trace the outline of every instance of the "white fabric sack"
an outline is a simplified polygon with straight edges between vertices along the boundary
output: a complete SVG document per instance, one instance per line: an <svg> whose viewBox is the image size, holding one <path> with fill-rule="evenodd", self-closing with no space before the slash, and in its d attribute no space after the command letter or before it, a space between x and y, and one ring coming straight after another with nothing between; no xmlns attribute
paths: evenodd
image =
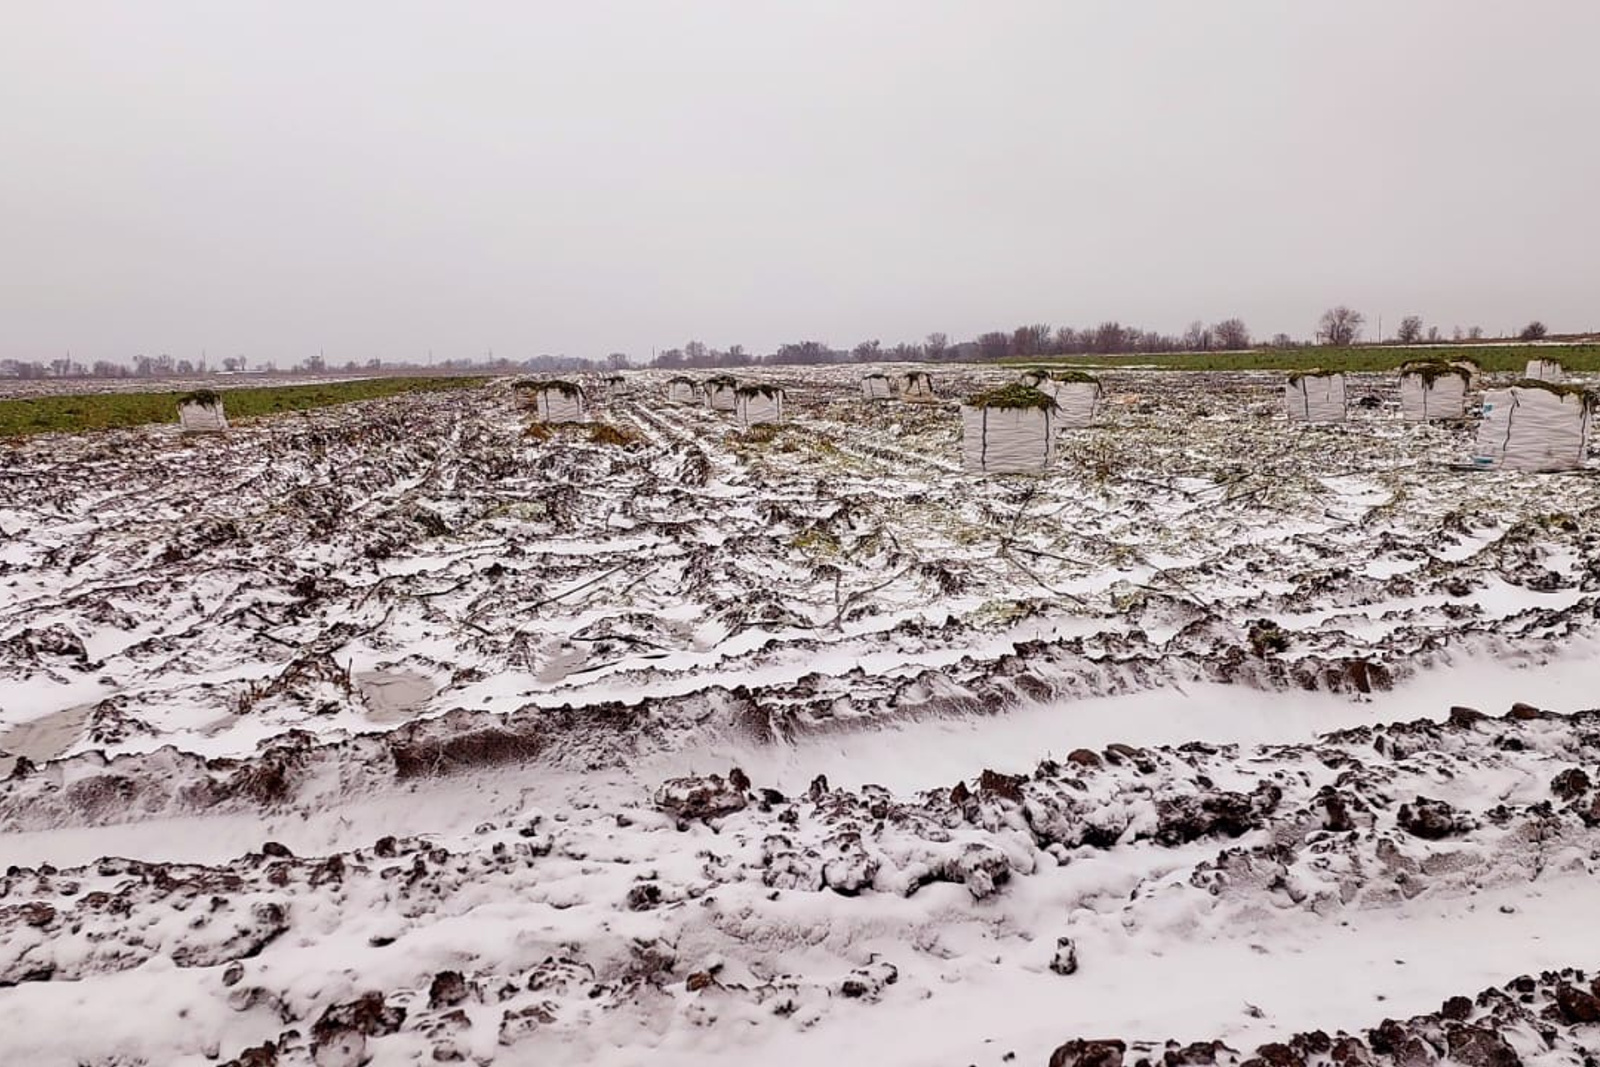
<svg viewBox="0 0 1600 1067"><path fill-rule="evenodd" d="M228 425L221 399L211 403L194 401L180 402L178 411L182 432L217 432L226 430Z"/></svg>
<svg viewBox="0 0 1600 1067"><path fill-rule="evenodd" d="M1441 375L1430 382L1420 373L1401 374L1400 393L1402 417L1408 420L1457 419L1465 417L1466 395L1466 383L1461 376L1452 373Z"/></svg>
<svg viewBox="0 0 1600 1067"><path fill-rule="evenodd" d="M1579 468L1585 463L1592 414L1581 396L1558 394L1545 389L1513 387L1486 393L1473 462L1481 466L1528 471L1547 471Z"/></svg>
<svg viewBox="0 0 1600 1067"><path fill-rule="evenodd" d="M1101 394L1101 386L1095 382L1060 382L1047 379L1039 384L1040 390L1053 396L1060 410L1054 416L1058 425L1070 428L1082 428L1090 425L1097 410Z"/></svg>
<svg viewBox="0 0 1600 1067"><path fill-rule="evenodd" d="M568 395L558 389L539 389L536 394L536 413L542 421L553 423L581 422L586 421L583 398L581 394Z"/></svg>
<svg viewBox="0 0 1600 1067"><path fill-rule="evenodd" d="M1535 359L1528 362L1525 369L1524 377L1533 380L1549 382L1553 384L1560 383L1564 380L1564 370L1560 362L1553 360Z"/></svg>
<svg viewBox="0 0 1600 1067"><path fill-rule="evenodd" d="M1049 466L1053 458L1055 427L1052 412L1039 408L978 407L962 405L962 464L967 472L996 474L1013 473L1040 473Z"/></svg>
<svg viewBox="0 0 1600 1067"><path fill-rule="evenodd" d="M935 399L932 387L931 378L926 374L915 373L904 375L901 385L901 395L903 400L930 401Z"/></svg>
<svg viewBox="0 0 1600 1067"><path fill-rule="evenodd" d="M667 390L667 399L673 403L692 403L696 397L693 383L685 381L679 382L669 382Z"/></svg>
<svg viewBox="0 0 1600 1067"><path fill-rule="evenodd" d="M880 375L864 377L860 384L863 398L869 400L892 399L892 391L891 384L887 377Z"/></svg>
<svg viewBox="0 0 1600 1067"><path fill-rule="evenodd" d="M1285 386L1286 411L1292 421L1343 421L1346 415L1345 378L1341 373L1332 375L1306 376L1287 382Z"/></svg>
<svg viewBox="0 0 1600 1067"><path fill-rule="evenodd" d="M784 394L780 389L770 394L758 391L737 394L737 413L742 426L746 428L755 425L780 422L782 418Z"/></svg>
<svg viewBox="0 0 1600 1067"><path fill-rule="evenodd" d="M715 411L735 411L737 406L736 395L736 387L731 385L712 385L707 387L706 395L708 406Z"/></svg>

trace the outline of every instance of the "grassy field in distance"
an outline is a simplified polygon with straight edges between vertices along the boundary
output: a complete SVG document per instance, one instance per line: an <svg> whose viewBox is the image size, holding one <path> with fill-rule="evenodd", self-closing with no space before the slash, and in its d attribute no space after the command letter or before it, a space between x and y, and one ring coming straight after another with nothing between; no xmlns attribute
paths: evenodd
<svg viewBox="0 0 1600 1067"><path fill-rule="evenodd" d="M1600 345L1580 345L1493 345L1361 347L1349 348L1313 347L1290 349L1267 349L1231 352L1106 355L1093 354L1038 358L1011 358L1002 362L1016 367L1134 367L1191 371L1302 370L1317 368L1340 371L1391 371L1408 361L1432 358L1472 358L1486 371L1522 371L1530 359L1554 359L1568 371L1600 372Z"/></svg>
<svg viewBox="0 0 1600 1067"><path fill-rule="evenodd" d="M0 400L0 437L50 432L79 432L177 421L177 400L185 391L83 394ZM482 377L390 377L275 387L252 387L216 390L223 396L226 415L231 420L290 412L397 395L405 392L450 390L476 386L489 379Z"/></svg>

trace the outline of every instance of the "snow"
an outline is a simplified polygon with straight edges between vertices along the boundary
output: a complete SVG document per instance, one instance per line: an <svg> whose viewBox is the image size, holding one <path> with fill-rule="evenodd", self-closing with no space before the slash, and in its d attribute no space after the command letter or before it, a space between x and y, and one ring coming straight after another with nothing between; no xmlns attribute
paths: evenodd
<svg viewBox="0 0 1600 1067"><path fill-rule="evenodd" d="M337 1037L385 1065L460 1055L480 1063L1032 1063L1072 1037L1260 1043L1312 1028L1358 1031L1511 978L1600 959L1600 927L1589 921L1600 843L1594 687L1600 605L1589 481L1439 467L1470 450L1470 427L1398 420L1392 381L1350 375L1351 391L1384 399L1336 424L1285 426L1276 375L1109 374L1096 426L1061 434L1049 476L972 478L959 472L959 398L1007 378L1001 368L939 368L940 403L866 404L855 367L752 370L786 390L784 422L756 432L702 406L663 406L664 376L635 374L632 389L585 388L623 444L597 444L581 426L530 438L508 382L469 393L410 396L237 427L215 441L134 430L0 445L0 854L0 1063L211 1064L272 1039L285 1065L334 1060L329 1013L370 991L406 1018ZM430 987L459 971L462 1000L430 1006ZM1072 938L1078 973L1050 970L1061 937Z"/></svg>
<svg viewBox="0 0 1600 1067"><path fill-rule="evenodd" d="M1381 1019L1432 1010L1447 997L1503 981L1508 973L1537 972L1600 957L1600 927L1590 921L1589 887L1571 878L1530 894L1526 889L1496 891L1447 906L1407 906L1361 919L1285 930L1251 928L1199 938L1139 937L1116 927L1086 932L1072 925L1083 955L1096 961L1093 978L1078 982L1049 973L1041 945L1028 969L978 965L954 989L936 978L921 987L895 991L892 1028L882 1025L883 1008L838 1014L806 1032L787 1031L745 1053L768 1063L872 1062L891 1067L915 1067L934 1062L996 1064L1010 1051L1024 1064L1044 1064L1055 1047L1070 1037L1112 1035L1151 1041L1221 1039L1238 1048L1308 1029L1363 1029ZM648 1063L684 1067L713 1049L651 1049Z"/></svg>
<svg viewBox="0 0 1600 1067"><path fill-rule="evenodd" d="M1040 758L1059 758L1077 748L1098 749L1117 742L1138 746L1175 745L1202 738L1212 743L1265 744L1305 741L1321 732L1375 722L1401 722L1421 718L1443 719L1456 704L1500 709L1522 700L1554 711L1581 711L1598 703L1593 683L1600 648L1588 643L1549 663L1472 662L1415 676L1394 690L1359 702L1334 693L1284 694L1206 683L1018 708L996 718L953 717L892 723L842 736L816 735L788 744L720 744L682 750L646 765L645 776L661 777L733 765L785 791L798 792L819 772L837 786L883 785L898 793L949 785L981 766L1016 774L1029 772Z"/></svg>

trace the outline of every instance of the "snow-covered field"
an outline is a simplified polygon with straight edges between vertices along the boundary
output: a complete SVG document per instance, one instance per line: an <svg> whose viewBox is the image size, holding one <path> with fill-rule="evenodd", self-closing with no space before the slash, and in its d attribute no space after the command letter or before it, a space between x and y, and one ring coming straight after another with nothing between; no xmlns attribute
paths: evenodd
<svg viewBox="0 0 1600 1067"><path fill-rule="evenodd" d="M1600 1016L1583 969L1600 963L1600 565L1600 485L1590 472L1532 475L1463 470L1471 427L1400 422L1392 377L1353 375L1350 422L1290 427L1275 374L1113 373L1096 427L1063 432L1049 477L979 479L960 473L956 396L1012 377L1000 368L934 368L941 404L863 403L854 367L750 371L788 388L785 424L741 432L730 415L664 402L664 375L637 373L595 409L616 435L577 427L535 434L509 383L318 410L186 438L169 426L0 444L0 1064L721 1063L1048 1064L1108 1067L1123 1055L1171 1066L1258 1058L1265 1064L1582 1062Z"/></svg>

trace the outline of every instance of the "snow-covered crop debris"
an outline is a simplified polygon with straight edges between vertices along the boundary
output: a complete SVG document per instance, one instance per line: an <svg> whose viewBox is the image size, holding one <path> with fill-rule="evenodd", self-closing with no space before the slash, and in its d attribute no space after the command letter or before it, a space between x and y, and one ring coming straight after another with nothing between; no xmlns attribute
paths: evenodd
<svg viewBox="0 0 1600 1067"><path fill-rule="evenodd" d="M1592 477L1465 470L1471 427L1400 420L1396 380L1352 374L1348 421L1290 425L1277 376L1108 372L1094 425L1061 432L1046 476L980 478L961 472L959 398L1008 382L1004 369L935 369L939 403L864 402L857 367L751 371L785 391L784 422L753 426L701 404L667 404L664 374L585 384L591 422L534 422L510 382L233 424L224 434L184 437L171 427L0 442L0 1060L45 1064L828 1061L995 1063L1332 1063L1537 1060L1525 1014L1552 1019L1548 1050L1593 1047L1582 979L1600 961L1600 924L1587 923L1600 848L1600 718L1592 684L1600 579ZM1548 970L1531 988L1419 1023L1446 996Z"/></svg>

